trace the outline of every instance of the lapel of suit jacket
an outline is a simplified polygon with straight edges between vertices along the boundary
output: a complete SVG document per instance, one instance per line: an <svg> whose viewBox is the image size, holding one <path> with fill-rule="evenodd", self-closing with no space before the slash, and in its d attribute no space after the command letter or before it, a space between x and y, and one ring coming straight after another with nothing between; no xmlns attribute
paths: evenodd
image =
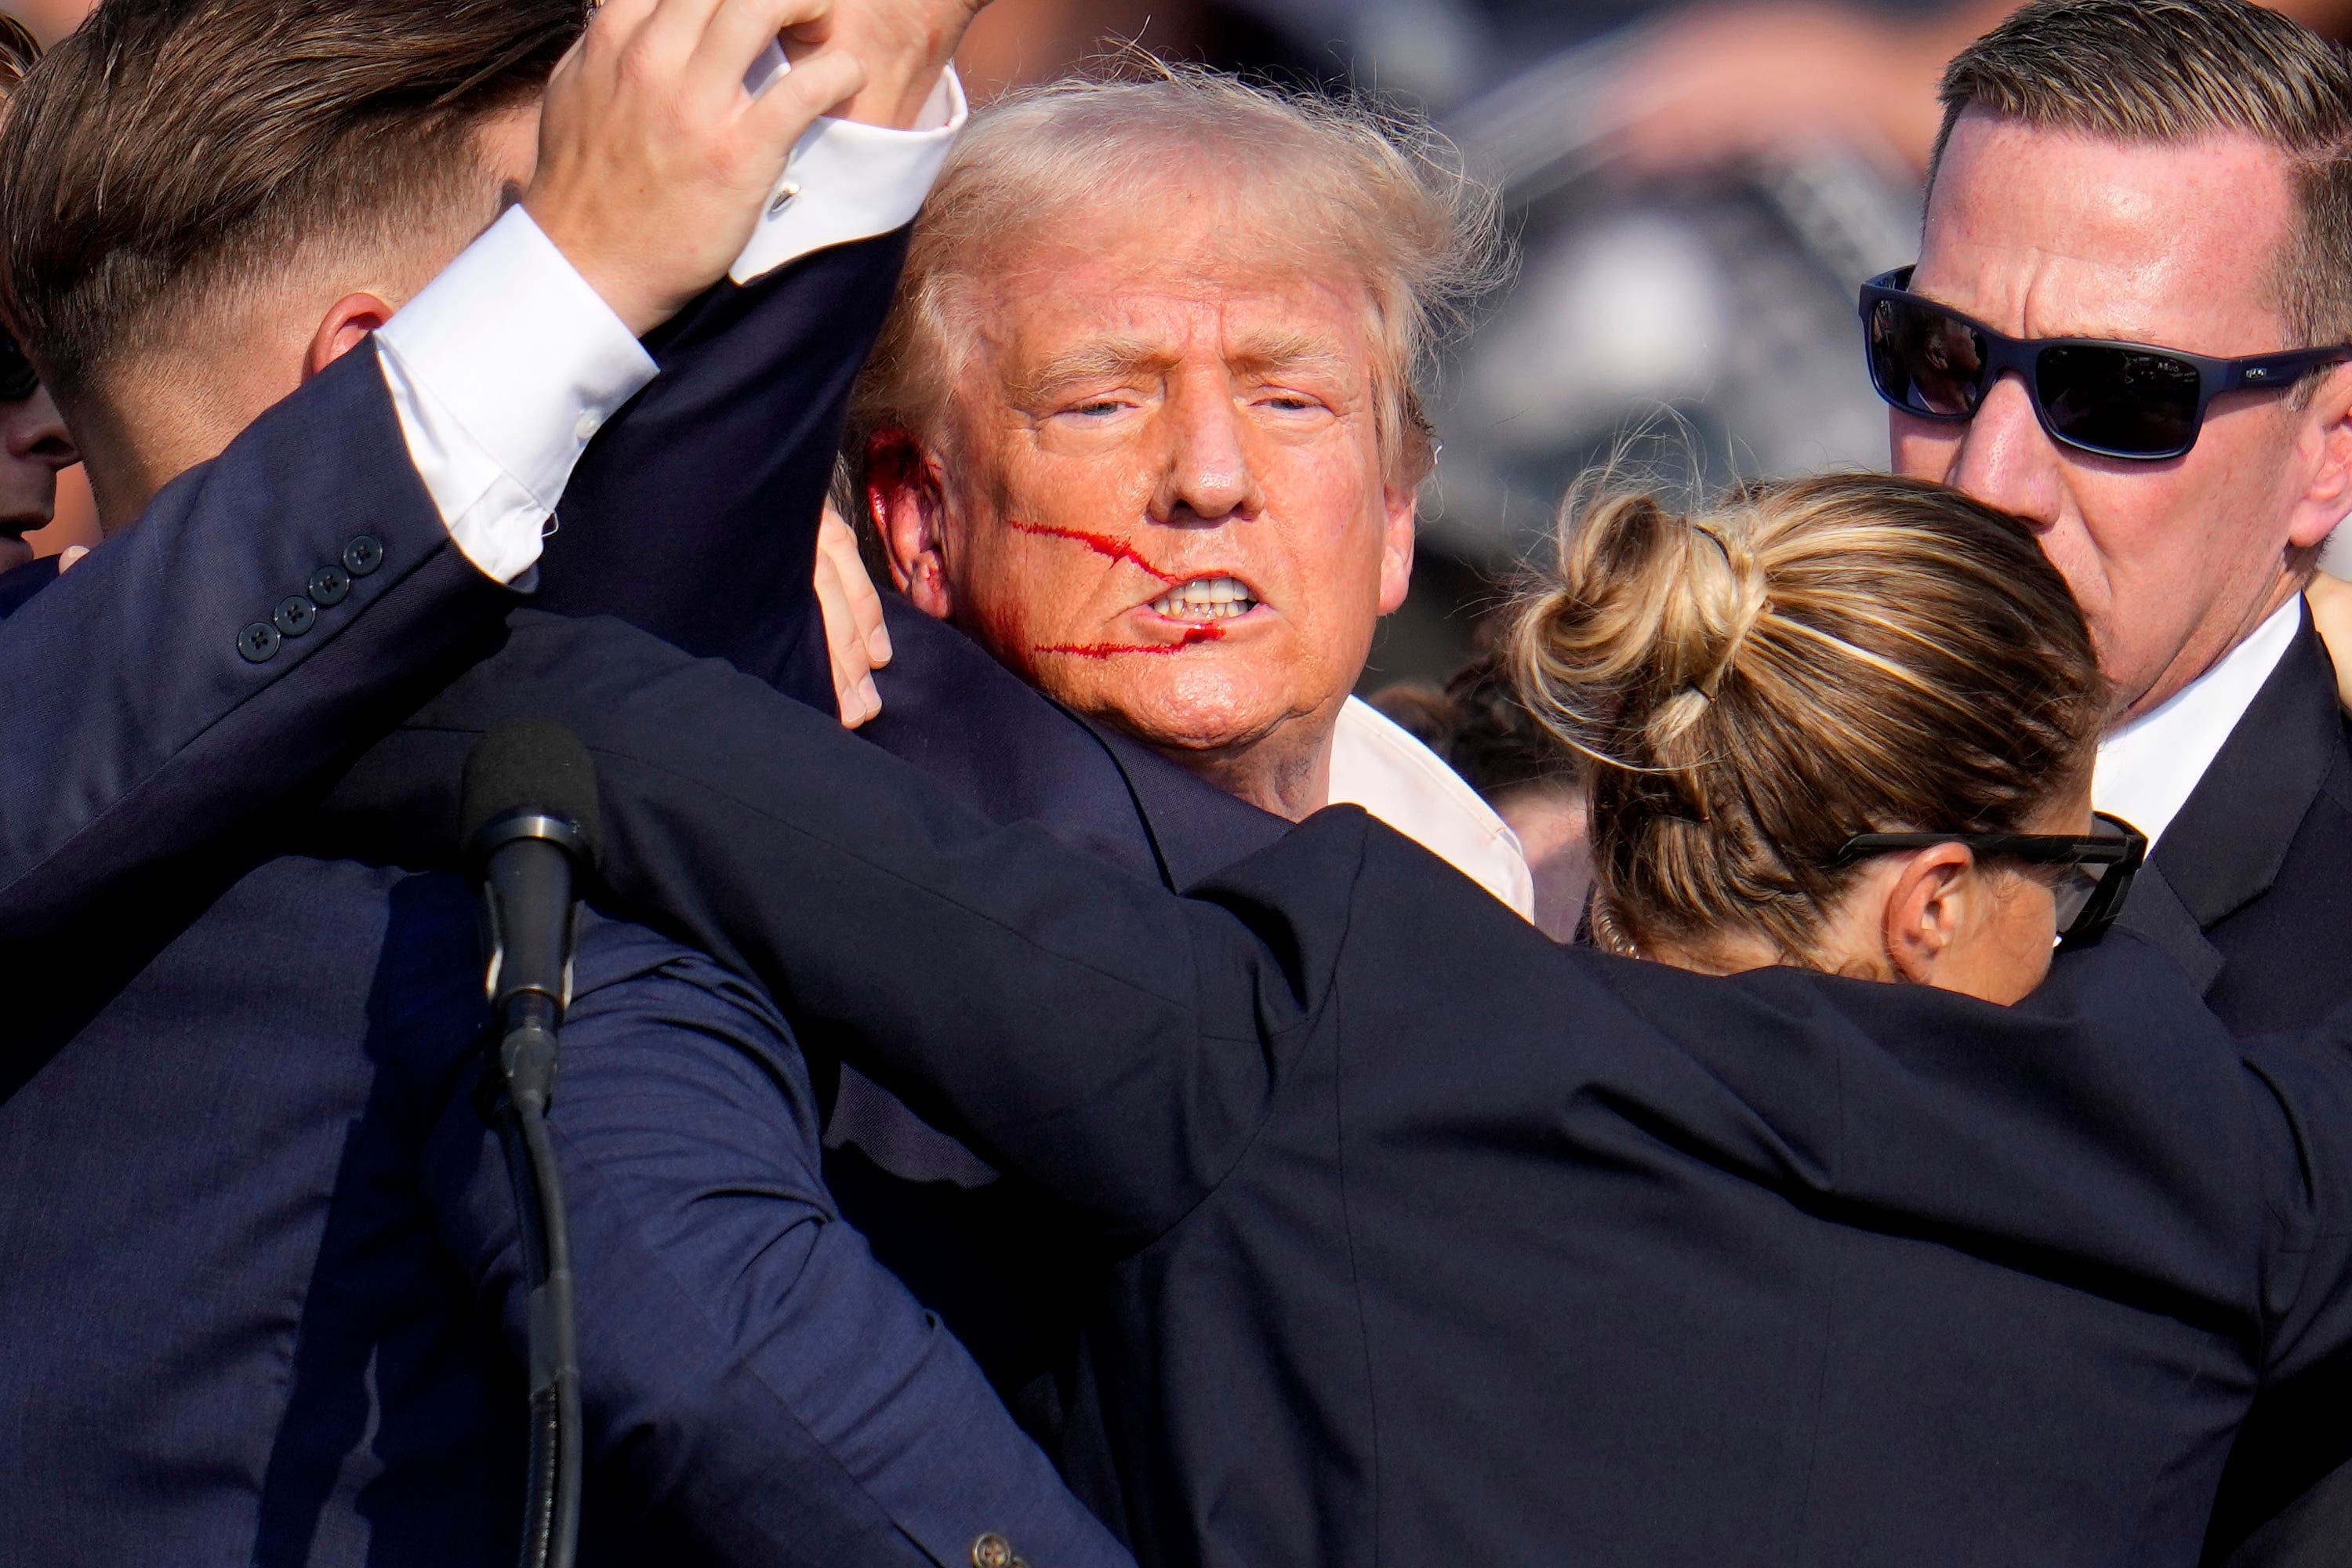
<svg viewBox="0 0 2352 1568"><path fill-rule="evenodd" d="M2221 955L2202 934L2273 887L2297 832L2343 743L2334 667L2306 613L2296 636L2162 837L2142 879L2147 890L2134 887L2124 922L2164 945L2208 989L2221 971Z"/></svg>
<svg viewBox="0 0 2352 1568"><path fill-rule="evenodd" d="M1293 824L1211 785L1138 741L1074 714L1097 739L1127 781L1138 815L1150 837L1167 886L1181 892L1279 838Z"/></svg>

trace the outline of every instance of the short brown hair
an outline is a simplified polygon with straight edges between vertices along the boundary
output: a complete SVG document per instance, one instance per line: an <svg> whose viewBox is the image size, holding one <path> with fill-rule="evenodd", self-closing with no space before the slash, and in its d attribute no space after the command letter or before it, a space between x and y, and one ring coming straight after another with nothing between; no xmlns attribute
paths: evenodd
<svg viewBox="0 0 2352 1568"><path fill-rule="evenodd" d="M933 437L976 332L964 297L973 278L989 276L1005 242L1045 232L1087 205L1126 201L1173 160L1208 156L1229 189L1270 189L1286 223L1267 232L1270 244L1290 237L1289 229L1347 258L1361 273L1372 298L1377 363L1371 368L1381 437L1392 483L1418 484L1434 461L1420 384L1433 349L1501 273L1495 194L1465 172L1449 142L1424 122L1321 93L1292 92L1130 51L1102 75L1079 75L1011 94L973 117L923 205L895 305L856 394L845 451L852 478L862 479L866 437L891 427Z"/></svg>
<svg viewBox="0 0 2352 1568"><path fill-rule="evenodd" d="M1859 871L1835 863L1847 838L1869 831L2015 832L2086 776L2108 701L2085 623L2065 583L2021 521L1937 484L1854 473L1752 486L1696 516L1677 512L1649 493L1609 493L1571 510L1552 578L1523 604L1512 642L1512 668L1530 711L1595 764L1591 802L1595 937L1622 952L1652 952L1663 943L1703 953L1727 932L1762 936L1790 962L1817 963L1816 934Z"/></svg>
<svg viewBox="0 0 2352 1568"><path fill-rule="evenodd" d="M2290 330L2308 347L2352 341L2352 68L2343 48L2275 11L2241 0L2032 0L1961 52L1946 69L1939 94L1946 113L1930 165L1931 184L1958 119L1970 106L2040 127L2137 142L2185 142L2217 134L2242 133L2273 146L2288 162L2296 207L2291 247L2274 263L2275 300Z"/></svg>
<svg viewBox="0 0 2352 1568"><path fill-rule="evenodd" d="M319 243L384 244L467 202L488 207L475 134L484 116L529 100L585 24L586 0L108 0L26 76L0 132L0 309L46 376L77 386L103 372L142 322L263 276L287 258Z"/></svg>

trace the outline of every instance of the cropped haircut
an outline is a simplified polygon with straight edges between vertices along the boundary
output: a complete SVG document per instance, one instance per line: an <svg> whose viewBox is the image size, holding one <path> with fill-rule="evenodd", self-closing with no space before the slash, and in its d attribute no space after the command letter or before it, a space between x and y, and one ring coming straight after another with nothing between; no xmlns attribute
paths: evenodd
<svg viewBox="0 0 2352 1568"><path fill-rule="evenodd" d="M360 249L397 244L422 226L494 210L476 134L486 116L530 100L586 22L587 0L108 0L26 76L0 131L0 309L44 374L70 388L98 378L141 337L167 338L173 315L226 294L263 286L290 260L328 244Z"/></svg>
<svg viewBox="0 0 2352 1568"><path fill-rule="evenodd" d="M2021 521L1937 484L1853 473L1756 485L1695 516L1679 513L1648 493L1605 493L1566 512L1556 572L1522 603L1511 639L1511 667L1530 712L1591 762L1592 930L1604 945L1636 953L1668 944L1704 953L1728 933L1763 937L1786 961L1818 965L1817 935L1862 868L1835 863L1847 838L1869 831L2015 832L2086 777L2109 698L2084 621L2065 583Z"/></svg>
<svg viewBox="0 0 2352 1568"><path fill-rule="evenodd" d="M1971 106L2039 128L2082 132L2126 142L2184 143L2230 132L2250 136L2275 148L2287 163L2294 207L2290 245L2273 263L2274 301L2298 347L2352 342L2352 68L2343 48L2275 11L2241 0L2032 0L1960 53L1948 65L1939 91L1945 117L1930 166L1931 185L1959 117Z"/></svg>
<svg viewBox="0 0 2352 1568"><path fill-rule="evenodd" d="M1225 195L1255 203L1249 237L1320 265L1336 256L1365 281L1370 300L1375 413L1390 482L1417 485L1433 467L1434 449L1421 386L1434 350L1502 272L1495 194L1465 172L1450 142L1423 122L1325 94L1287 91L1131 51L1108 75L1076 76L1011 94L972 117L922 208L896 301L854 397L844 456L861 491L867 438L895 426L934 440L980 331L971 295L1008 250L1026 241L1083 233L1086 208L1134 207L1172 170L1206 167Z"/></svg>

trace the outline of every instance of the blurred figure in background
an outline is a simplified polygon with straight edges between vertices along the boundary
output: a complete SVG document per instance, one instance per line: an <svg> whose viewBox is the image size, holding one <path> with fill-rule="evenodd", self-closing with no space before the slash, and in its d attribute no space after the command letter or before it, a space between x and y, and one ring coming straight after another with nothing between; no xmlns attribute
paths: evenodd
<svg viewBox="0 0 2352 1568"><path fill-rule="evenodd" d="M1472 663L1442 688L1427 682L1405 682L1387 687L1370 699L1370 704L1444 759L1508 824L1519 841L1533 881L1536 925L1556 942L1572 942L1580 931L1591 881L1588 785L1581 764L1528 710L1497 658L1486 654Z"/></svg>

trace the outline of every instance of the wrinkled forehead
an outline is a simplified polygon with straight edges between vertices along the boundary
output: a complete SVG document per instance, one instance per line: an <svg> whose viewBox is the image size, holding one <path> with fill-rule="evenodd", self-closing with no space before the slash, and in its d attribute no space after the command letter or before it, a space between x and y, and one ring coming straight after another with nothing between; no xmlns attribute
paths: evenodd
<svg viewBox="0 0 2352 1568"><path fill-rule="evenodd" d="M1958 124L1929 197L1915 289L2015 335L2122 338L2226 357L2286 347L2277 282L2295 239L2293 177L2284 154L2251 136L2220 135L2178 142L2126 141L2078 131L2039 127L1972 108Z"/></svg>
<svg viewBox="0 0 2352 1568"><path fill-rule="evenodd" d="M1169 171L1118 195L1065 205L992 239L985 266L967 274L973 333L1006 384L1024 385L1059 362L1171 363L1181 360L1218 360L1236 368L1299 362L1361 384L1373 378L1379 346L1379 309L1360 246L1348 232L1347 214L1318 213L1311 203L1285 203L1279 183L1245 166L1221 168L1214 164Z"/></svg>

